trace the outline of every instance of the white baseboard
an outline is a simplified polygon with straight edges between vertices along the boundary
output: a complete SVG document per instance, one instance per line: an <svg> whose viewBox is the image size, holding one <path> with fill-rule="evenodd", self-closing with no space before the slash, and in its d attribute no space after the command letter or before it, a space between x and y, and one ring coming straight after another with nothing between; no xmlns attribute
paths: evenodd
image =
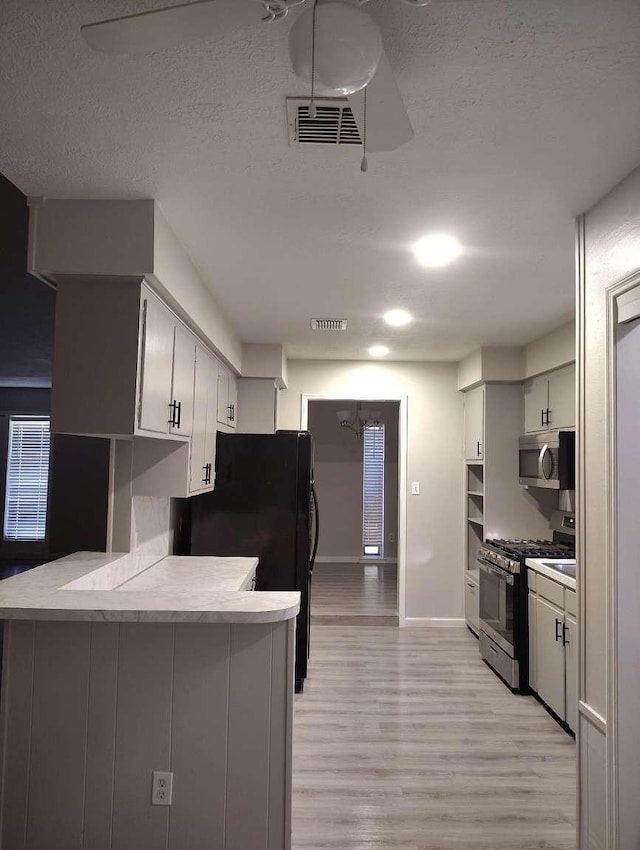
<svg viewBox="0 0 640 850"><path fill-rule="evenodd" d="M316 558L316 563L326 563L363 564L377 564L384 565L397 564L397 558L363 558L352 556L328 556L318 555Z"/></svg>
<svg viewBox="0 0 640 850"><path fill-rule="evenodd" d="M400 622L400 627L434 627L438 628L459 627L465 626L466 622L464 618L435 618L413 617L405 617Z"/></svg>

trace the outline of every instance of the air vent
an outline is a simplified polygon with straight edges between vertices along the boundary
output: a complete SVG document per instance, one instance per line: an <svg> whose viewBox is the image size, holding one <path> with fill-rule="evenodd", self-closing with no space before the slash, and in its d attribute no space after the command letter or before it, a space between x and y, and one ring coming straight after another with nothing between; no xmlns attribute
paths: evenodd
<svg viewBox="0 0 640 850"><path fill-rule="evenodd" d="M316 99L316 117L312 119L309 115L309 99L287 98L287 111L289 138L290 144L355 145L362 145L358 128L354 116L347 99Z"/></svg>
<svg viewBox="0 0 640 850"><path fill-rule="evenodd" d="M345 331L347 328L347 319L311 319L311 327L313 330L330 331Z"/></svg>

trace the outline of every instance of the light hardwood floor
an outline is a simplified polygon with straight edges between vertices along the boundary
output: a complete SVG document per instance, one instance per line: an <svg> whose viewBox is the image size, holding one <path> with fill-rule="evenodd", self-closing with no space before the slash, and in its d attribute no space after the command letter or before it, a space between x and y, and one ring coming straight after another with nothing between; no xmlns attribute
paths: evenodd
<svg viewBox="0 0 640 850"><path fill-rule="evenodd" d="M314 569L312 581L311 603L312 623L319 625L365 625L398 626L397 605L397 565L381 564L339 564L317 563Z"/></svg>
<svg viewBox="0 0 640 850"><path fill-rule="evenodd" d="M294 748L293 850L571 850L575 849L575 743L533 698L512 695L479 657L476 640L464 629L403 629L313 625L309 677L295 704Z"/></svg>

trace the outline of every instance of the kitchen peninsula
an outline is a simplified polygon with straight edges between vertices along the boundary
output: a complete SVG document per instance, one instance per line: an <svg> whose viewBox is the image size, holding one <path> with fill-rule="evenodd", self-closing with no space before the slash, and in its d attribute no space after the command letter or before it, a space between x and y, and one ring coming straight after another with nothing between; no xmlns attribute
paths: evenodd
<svg viewBox="0 0 640 850"><path fill-rule="evenodd" d="M1 824L2 847L23 850L30 847L93 850L209 848L273 850L290 847L291 753L295 616L299 609L299 593L251 592L257 558L170 557L86 553L71 555L0 583L0 615L5 621L2 691L2 765ZM160 794L151 795L154 772L166 773Z"/></svg>

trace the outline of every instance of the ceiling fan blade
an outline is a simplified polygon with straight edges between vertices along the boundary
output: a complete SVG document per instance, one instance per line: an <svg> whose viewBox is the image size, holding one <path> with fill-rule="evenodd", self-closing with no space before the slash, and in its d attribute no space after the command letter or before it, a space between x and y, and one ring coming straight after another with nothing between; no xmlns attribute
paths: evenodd
<svg viewBox="0 0 640 850"><path fill-rule="evenodd" d="M393 151L413 139L414 132L393 72L385 52L383 51L378 67L371 81L366 88L367 96L366 145L369 152L382 152ZM364 134L364 90L348 97L361 138Z"/></svg>
<svg viewBox="0 0 640 850"><path fill-rule="evenodd" d="M134 54L148 52L176 45L189 40L204 39L244 27L260 23L265 13L263 5L253 0L197 0L191 2L132 15L111 19L82 26L81 32L87 44L94 50L110 54Z"/></svg>

